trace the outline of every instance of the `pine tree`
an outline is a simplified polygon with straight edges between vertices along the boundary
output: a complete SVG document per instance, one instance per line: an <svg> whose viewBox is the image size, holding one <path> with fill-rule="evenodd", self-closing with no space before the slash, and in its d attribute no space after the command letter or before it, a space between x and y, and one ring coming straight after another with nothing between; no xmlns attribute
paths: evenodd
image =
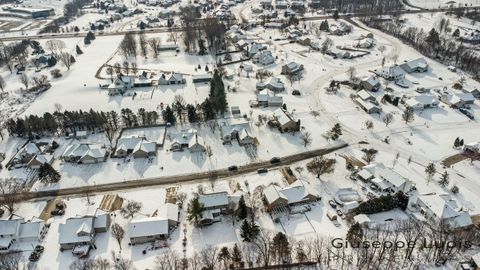
<svg viewBox="0 0 480 270"><path fill-rule="evenodd" d="M285 234L281 232L279 232L273 237L272 242L272 251L275 256L279 262L290 262L291 258L290 257L290 244Z"/></svg>
<svg viewBox="0 0 480 270"><path fill-rule="evenodd" d="M447 171L443 171L445 172L441 175L439 183L442 187L444 187L448 186L449 182L449 175Z"/></svg>
<svg viewBox="0 0 480 270"><path fill-rule="evenodd" d="M351 244L354 243L361 241L363 237L363 231L359 223L357 222L353 224L348 231L347 234L346 238Z"/></svg>
<svg viewBox="0 0 480 270"><path fill-rule="evenodd" d="M240 265L242 261L242 254L240 249L236 243L235 243L232 249L231 256L231 258L235 265L234 266L238 268Z"/></svg>
<svg viewBox="0 0 480 270"><path fill-rule="evenodd" d="M238 218L241 219L245 219L247 217L248 211L247 207L245 203L244 196L242 195L239 200L238 205L239 208L238 213Z"/></svg>
<svg viewBox="0 0 480 270"><path fill-rule="evenodd" d="M54 183L58 182L61 178L61 176L50 164L46 163L45 163L41 165L39 169L38 176L39 180L44 183Z"/></svg>
<svg viewBox="0 0 480 270"><path fill-rule="evenodd" d="M460 145L460 141L459 137L457 137L454 142L454 148L458 148Z"/></svg>
<svg viewBox="0 0 480 270"><path fill-rule="evenodd" d="M335 20L338 20L339 18L339 14L338 10L335 10L332 18Z"/></svg>
<svg viewBox="0 0 480 270"><path fill-rule="evenodd" d="M332 140L336 140L342 135L342 131L341 127L339 123L336 123L332 129L331 129L330 133L330 137Z"/></svg>
<svg viewBox="0 0 480 270"><path fill-rule="evenodd" d="M244 221L241 226L240 230L240 234L244 242L251 242L256 239L260 231L258 225L257 226L254 222L250 223L248 220L244 220Z"/></svg>
<svg viewBox="0 0 480 270"><path fill-rule="evenodd" d="M189 202L187 210L187 215L188 213L187 219L192 222L193 221L195 225L198 225L198 223L200 219L202 216L203 206L199 201L198 197L195 197Z"/></svg>
<svg viewBox="0 0 480 270"><path fill-rule="evenodd" d="M76 52L78 56L79 55L83 54L83 52L77 44L76 48Z"/></svg>
<svg viewBox="0 0 480 270"><path fill-rule="evenodd" d="M174 125L176 121L176 119L173 111L169 105L168 104L166 108L163 112L162 110L162 116L164 121L171 124L172 125Z"/></svg>
<svg viewBox="0 0 480 270"><path fill-rule="evenodd" d="M85 36L84 40L84 44L86 45L91 44L91 41L89 37L87 36L89 35Z"/></svg>

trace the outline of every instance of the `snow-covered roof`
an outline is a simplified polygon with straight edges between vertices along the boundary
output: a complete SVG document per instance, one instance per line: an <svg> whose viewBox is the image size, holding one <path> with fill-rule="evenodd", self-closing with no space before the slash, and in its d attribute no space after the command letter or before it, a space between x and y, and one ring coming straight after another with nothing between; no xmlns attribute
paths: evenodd
<svg viewBox="0 0 480 270"><path fill-rule="evenodd" d="M395 187L399 188L400 187L407 181L405 178L393 170L389 168L385 167L383 163L376 163L365 166L362 171L365 170L375 177L386 181Z"/></svg>
<svg viewBox="0 0 480 270"><path fill-rule="evenodd" d="M38 220L27 222L21 223L19 231L19 237L20 239L25 238L31 238L38 237L44 225L45 224L43 220L36 219Z"/></svg>
<svg viewBox="0 0 480 270"><path fill-rule="evenodd" d="M96 144L78 143L74 143L76 144L69 145L65 150L62 155L64 157L72 158L83 159L86 157L99 158L105 157L106 152L105 147L104 149L102 145Z"/></svg>
<svg viewBox="0 0 480 270"><path fill-rule="evenodd" d="M417 68L424 69L428 68L428 64L424 58L418 58L413 60L412 60L402 64L401 66L405 71L409 72L409 71L417 69Z"/></svg>
<svg viewBox="0 0 480 270"><path fill-rule="evenodd" d="M267 202L271 203L279 199L280 198L288 201L288 199L280 192L279 191L280 188L278 186L274 185L270 185L263 190L263 194Z"/></svg>
<svg viewBox="0 0 480 270"><path fill-rule="evenodd" d="M359 214L353 217L353 218L355 222L361 224L359 225L365 224L369 224L371 221L369 217L365 214Z"/></svg>
<svg viewBox="0 0 480 270"><path fill-rule="evenodd" d="M32 142L28 142L30 143L27 143L21 152L22 152L22 154L34 155L40 153L40 150L36 144Z"/></svg>
<svg viewBox="0 0 480 270"><path fill-rule="evenodd" d="M178 216L179 208L177 204L167 203L159 207L157 214L158 217L164 218L170 220L179 222L178 221Z"/></svg>
<svg viewBox="0 0 480 270"><path fill-rule="evenodd" d="M420 200L425 206L429 208L432 213L437 217L446 222L450 225L454 227L462 227L467 226L472 224L472 220L469 214L458 207L457 202L449 196L445 196L434 194L427 194L425 195L418 195L417 200Z"/></svg>
<svg viewBox="0 0 480 270"><path fill-rule="evenodd" d="M357 92L357 96L363 100L366 100L374 98L371 94L364 90L361 90Z"/></svg>
<svg viewBox="0 0 480 270"><path fill-rule="evenodd" d="M438 98L434 95L429 94L426 94L422 95L418 95L406 101L406 104L411 107L415 107L420 105L423 106L427 106L434 105L439 103Z"/></svg>
<svg viewBox="0 0 480 270"><path fill-rule="evenodd" d="M84 217L79 217L69 218L63 223L59 225L59 244L64 244L84 242L90 242L91 238L90 236L93 232L93 228L94 216L86 216Z"/></svg>
<svg viewBox="0 0 480 270"><path fill-rule="evenodd" d="M292 115L285 110L281 108L279 108L273 112L273 114L277 119L278 123L283 126L284 125L292 121L295 122L296 122Z"/></svg>
<svg viewBox="0 0 480 270"><path fill-rule="evenodd" d="M157 143L148 141L145 137L137 136L128 136L130 137L125 137L121 138L118 140L117 151L120 150L128 151L130 150L134 152L143 151L148 153L155 152L156 150L156 144Z"/></svg>
<svg viewBox="0 0 480 270"><path fill-rule="evenodd" d="M264 189L263 193L267 201L271 203L280 198L287 200L289 204L300 202L304 200L309 196L313 196L318 197L320 196L311 186L308 182L301 180L297 180L288 186L283 188L277 187L279 186L271 185Z"/></svg>
<svg viewBox="0 0 480 270"><path fill-rule="evenodd" d="M17 219L15 220L0 220L0 235L17 235L20 224L22 220Z"/></svg>
<svg viewBox="0 0 480 270"><path fill-rule="evenodd" d="M228 193L226 192L215 192L217 193L203 194L199 195L199 201L205 208L218 207L226 205L228 205L229 201L228 200Z"/></svg>
<svg viewBox="0 0 480 270"><path fill-rule="evenodd" d="M169 230L168 221L166 218L162 217L148 217L150 218L135 219L130 222L128 229L129 237L132 238L143 237L157 235L164 235L168 234Z"/></svg>

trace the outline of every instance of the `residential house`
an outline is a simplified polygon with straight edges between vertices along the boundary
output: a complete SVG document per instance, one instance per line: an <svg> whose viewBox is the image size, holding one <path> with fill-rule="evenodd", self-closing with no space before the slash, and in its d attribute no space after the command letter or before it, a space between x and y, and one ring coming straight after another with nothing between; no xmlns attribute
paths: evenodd
<svg viewBox="0 0 480 270"><path fill-rule="evenodd" d="M95 233L98 233L107 232L107 231L111 224L111 217L109 213L105 211L97 208L94 214L94 229Z"/></svg>
<svg viewBox="0 0 480 270"><path fill-rule="evenodd" d="M301 36L296 39L297 43L298 43L305 46L310 46L310 45L312 41L313 40L309 37L307 36Z"/></svg>
<svg viewBox="0 0 480 270"><path fill-rule="evenodd" d="M189 130L184 130L182 131L178 134L173 134L171 137L171 151L184 151L182 150L187 149L192 153L205 152L206 150L205 146L201 143L198 135L196 130L191 129Z"/></svg>
<svg viewBox="0 0 480 270"><path fill-rule="evenodd" d="M257 94L257 98L256 102L258 106L263 107L281 107L283 104L283 97L281 96L270 95L269 91L267 90L263 90Z"/></svg>
<svg viewBox="0 0 480 270"><path fill-rule="evenodd" d="M480 90L476 88L467 87L463 87L465 88L462 88L462 92L468 94L472 94L476 99L480 99Z"/></svg>
<svg viewBox="0 0 480 270"><path fill-rule="evenodd" d="M363 78L362 78L360 82L360 86L367 91L376 92L380 89L381 85L381 84L377 77L375 76L368 76Z"/></svg>
<svg viewBox="0 0 480 270"><path fill-rule="evenodd" d="M408 107L412 108L414 110L422 110L430 108L437 108L439 104L439 100L438 99L435 95L428 94L424 94L422 95L418 95L405 101L405 105Z"/></svg>
<svg viewBox="0 0 480 270"><path fill-rule="evenodd" d="M199 201L203 208L202 217L200 221L200 225L209 225L215 222L221 221L221 215L226 214L229 210L229 197L227 192L218 192L214 193L204 194L199 195Z"/></svg>
<svg viewBox="0 0 480 270"><path fill-rule="evenodd" d="M375 40L372 38L364 38L356 43L355 46L356 47L358 48L369 49L375 46Z"/></svg>
<svg viewBox="0 0 480 270"><path fill-rule="evenodd" d="M295 62L290 62L290 63L283 65L282 68L281 74L284 75L289 75L296 74L304 69L304 66Z"/></svg>
<svg viewBox="0 0 480 270"><path fill-rule="evenodd" d="M75 131L75 139L79 139L78 140L82 139L86 139L88 136L88 135L87 131Z"/></svg>
<svg viewBox="0 0 480 270"><path fill-rule="evenodd" d="M108 153L105 146L97 144L79 143L75 143L68 146L63 153L61 157L65 162L77 163L84 164L90 164L102 162L106 160Z"/></svg>
<svg viewBox="0 0 480 270"><path fill-rule="evenodd" d="M94 224L94 216L79 216L75 217L69 218L63 223L59 225L59 237L58 239L61 251L66 250L72 250L78 254L87 254L90 248L94 247L94 239L95 235Z"/></svg>
<svg viewBox="0 0 480 270"><path fill-rule="evenodd" d="M463 151L468 154L475 155L480 155L480 142L470 142L472 143L468 143L463 146Z"/></svg>
<svg viewBox="0 0 480 270"><path fill-rule="evenodd" d="M440 95L440 101L454 108L460 108L466 106L464 105L469 105L474 104L475 100L475 98L472 93L451 93L447 91L443 90L441 94Z"/></svg>
<svg viewBox="0 0 480 270"><path fill-rule="evenodd" d="M271 51L265 50L264 50L255 54L252 58L252 62L256 64L259 64L264 66L272 64L275 62L275 59L272 54Z"/></svg>
<svg viewBox="0 0 480 270"><path fill-rule="evenodd" d="M382 163L374 163L363 167L357 174L357 179L366 182L370 182L377 186L381 190L387 192L395 193L400 191L406 193L412 190L413 187L413 183L393 170L387 167Z"/></svg>
<svg viewBox="0 0 480 270"><path fill-rule="evenodd" d="M30 220L25 221L24 218L15 215L11 215L8 220L0 220L0 253L6 253L11 251L13 245L18 242L24 242L37 243L44 238L48 230L48 226L46 225L44 221L36 217L34 217Z"/></svg>
<svg viewBox="0 0 480 270"><path fill-rule="evenodd" d="M309 183L303 180L297 180L287 187L281 188L275 185L270 185L263 190L264 199L267 205L267 211L272 211L272 210L284 207L292 207L298 205L314 202L320 200L320 195L311 187Z"/></svg>
<svg viewBox="0 0 480 270"><path fill-rule="evenodd" d="M360 107L360 108L369 114L378 113L379 113L382 111L381 107L369 101L366 101L359 97L357 97L352 100Z"/></svg>
<svg viewBox="0 0 480 270"><path fill-rule="evenodd" d="M279 108L273 112L272 118L269 122L269 125L273 127L277 127L278 128L280 132L284 133L285 132L296 132L300 130L300 120L296 120L291 113L290 113L286 110L282 108Z"/></svg>
<svg viewBox="0 0 480 270"><path fill-rule="evenodd" d="M399 81L404 79L405 77L405 71L397 65L392 66L379 69L375 69L373 72L377 75L388 80L393 81Z"/></svg>
<svg viewBox="0 0 480 270"><path fill-rule="evenodd" d="M370 94L370 93L365 90L361 90L356 93L357 97L364 101L369 102L376 102L376 98Z"/></svg>
<svg viewBox="0 0 480 270"><path fill-rule="evenodd" d="M23 146L17 153L13 159L13 163L16 164L25 164L29 162L33 158L39 154L43 154L42 153L40 149L36 143L33 142L29 142Z"/></svg>
<svg viewBox="0 0 480 270"><path fill-rule="evenodd" d="M134 136L123 137L118 140L114 155L116 157L122 158L130 155L134 158L146 158L156 156L156 143L148 141L146 137L142 136L138 136L132 135Z"/></svg>
<svg viewBox="0 0 480 270"><path fill-rule="evenodd" d="M178 45L174 44L161 44L158 49L160 50L158 51L174 51L179 52L180 50Z"/></svg>
<svg viewBox="0 0 480 270"><path fill-rule="evenodd" d="M173 72L169 74L162 74L158 80L158 85L170 85L185 84L186 82L186 81L182 74Z"/></svg>
<svg viewBox="0 0 480 270"><path fill-rule="evenodd" d="M221 137L224 144L231 144L232 141L236 139L240 146L241 145L249 145L254 144L255 139L252 135L250 126L250 122L241 120L237 121L224 122L220 129L221 133Z"/></svg>
<svg viewBox="0 0 480 270"><path fill-rule="evenodd" d="M260 82L256 84L256 89L258 90L269 89L273 91L274 92L281 92L285 90L285 86L284 84L279 78L275 77L271 77L269 81L269 82L266 83Z"/></svg>
<svg viewBox="0 0 480 270"><path fill-rule="evenodd" d="M178 205L169 203L168 203L161 206L156 213L156 216L134 219L131 221L128 227L128 232L131 245L140 244L151 242L154 242L158 240L166 240L169 236L173 229L177 227L179 222L179 210Z"/></svg>
<svg viewBox="0 0 480 270"><path fill-rule="evenodd" d="M428 71L429 64L428 66L428 64L424 58L419 58L414 60L408 61L400 65L400 66L405 72L409 73L420 72L424 72Z"/></svg>
<svg viewBox="0 0 480 270"><path fill-rule="evenodd" d="M430 193L430 194L411 196L409 204L413 206L414 209L418 209L420 213L427 222L434 225L444 224L449 226L453 229L463 229L472 226L472 220L470 215L468 212L458 205L457 201L447 194L440 194Z"/></svg>
<svg viewBox="0 0 480 270"><path fill-rule="evenodd" d="M272 0L261 0L260 5L261 5L263 9L268 9L272 7Z"/></svg>
<svg viewBox="0 0 480 270"><path fill-rule="evenodd" d="M31 169L38 169L44 164L51 164L52 160L53 162L53 157L52 155L38 154L37 154L27 163L27 167Z"/></svg>
<svg viewBox="0 0 480 270"><path fill-rule="evenodd" d="M254 42L252 43L246 47L244 54L248 57L252 57L258 53L267 49L267 46L263 44L259 44L259 43Z"/></svg>
<svg viewBox="0 0 480 270"><path fill-rule="evenodd" d="M276 9L287 9L288 7L287 1L283 0L280 0L276 1L275 5Z"/></svg>

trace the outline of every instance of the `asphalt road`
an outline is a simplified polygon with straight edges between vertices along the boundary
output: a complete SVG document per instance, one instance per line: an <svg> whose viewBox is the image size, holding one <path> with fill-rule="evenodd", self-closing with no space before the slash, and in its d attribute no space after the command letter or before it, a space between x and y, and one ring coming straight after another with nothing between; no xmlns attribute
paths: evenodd
<svg viewBox="0 0 480 270"><path fill-rule="evenodd" d="M340 15L340 18L347 19L353 17L362 17L382 15L397 15L406 14L429 13L443 12L461 10L480 8L480 6L471 6L469 7L439 8L431 9L405 10L387 11L376 13L358 13L344 14ZM97 37L106 36L113 36L124 35L127 33L152 33L177 32L185 31L183 27L159 27L157 28L149 28L142 30L138 29L130 30L122 30L109 32L97 33ZM73 32L75 33L50 33L28 36L19 35L21 36L4 37L0 38L0 41L11 41L27 39L36 39L69 38L85 37L86 33ZM330 15L320 15L318 16L314 16L302 18L300 19L304 21L312 21L330 19L334 16ZM283 21L283 19L275 19L270 22L278 22Z"/></svg>
<svg viewBox="0 0 480 270"><path fill-rule="evenodd" d="M345 143L334 147L318 149L291 155L280 157L280 163L273 164L269 161L254 162L243 166L238 166L238 170L230 171L227 169L222 169L206 172L159 177L136 179L120 182L102 184L91 186L85 186L59 189L55 190L35 191L31 191L18 194L17 199L19 201L59 196L82 195L106 192L125 190L153 186L169 184L176 184L184 182L201 181L205 181L212 177L222 178L241 175L254 172L261 168L270 169L285 166L304 160L330 153L349 146Z"/></svg>

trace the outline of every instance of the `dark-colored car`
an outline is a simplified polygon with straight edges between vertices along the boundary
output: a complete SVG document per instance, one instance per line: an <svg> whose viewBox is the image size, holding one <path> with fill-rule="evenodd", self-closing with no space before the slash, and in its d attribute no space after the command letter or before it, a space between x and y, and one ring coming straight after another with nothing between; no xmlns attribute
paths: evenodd
<svg viewBox="0 0 480 270"><path fill-rule="evenodd" d="M464 108L460 108L459 111L470 119L472 120L474 119L474 115L468 110Z"/></svg>
<svg viewBox="0 0 480 270"><path fill-rule="evenodd" d="M333 200L329 200L328 202L331 207L335 209L337 206L336 202Z"/></svg>
<svg viewBox="0 0 480 270"><path fill-rule="evenodd" d="M228 171L237 171L238 169L239 168L235 165L231 165L233 166L228 167Z"/></svg>
<svg viewBox="0 0 480 270"><path fill-rule="evenodd" d="M292 95L299 96L301 95L300 91L298 90L293 90L292 93Z"/></svg>
<svg viewBox="0 0 480 270"><path fill-rule="evenodd" d="M258 172L256 173L261 174L266 173L269 171L265 168L263 168L256 171Z"/></svg>
<svg viewBox="0 0 480 270"><path fill-rule="evenodd" d="M343 217L344 215L344 214L341 210L337 209L339 210L336 210L336 212L339 217Z"/></svg>
<svg viewBox="0 0 480 270"><path fill-rule="evenodd" d="M271 164L276 164L281 162L280 158L276 157L273 157L270 161Z"/></svg>

